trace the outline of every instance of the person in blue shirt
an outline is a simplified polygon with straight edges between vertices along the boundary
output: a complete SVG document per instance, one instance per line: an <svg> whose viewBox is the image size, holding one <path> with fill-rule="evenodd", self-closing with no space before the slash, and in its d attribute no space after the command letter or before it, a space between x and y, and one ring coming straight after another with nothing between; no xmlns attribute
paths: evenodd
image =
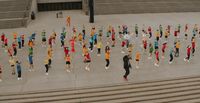
<svg viewBox="0 0 200 103"><path fill-rule="evenodd" d="M18 80L22 80L21 73L22 73L21 62L17 61L16 62L16 67L18 76Z"/></svg>
<svg viewBox="0 0 200 103"><path fill-rule="evenodd" d="M34 71L33 68L33 55L29 54L28 57L30 68L29 66L29 71Z"/></svg>
<svg viewBox="0 0 200 103"><path fill-rule="evenodd" d="M97 33L95 33L93 37L94 39L94 45L97 45Z"/></svg>
<svg viewBox="0 0 200 103"><path fill-rule="evenodd" d="M20 36L17 38L18 44L18 48L21 49L22 45L21 41L22 43L22 40Z"/></svg>
<svg viewBox="0 0 200 103"><path fill-rule="evenodd" d="M170 57L169 64L172 64L174 51L174 48L171 48L170 51Z"/></svg>
<svg viewBox="0 0 200 103"><path fill-rule="evenodd" d="M93 38L92 36L89 40L90 45L89 49L90 47L91 52L93 52Z"/></svg>
<svg viewBox="0 0 200 103"><path fill-rule="evenodd" d="M61 47L64 47L64 35L65 34L61 33L60 38L61 43Z"/></svg>
<svg viewBox="0 0 200 103"><path fill-rule="evenodd" d="M157 40L154 41L154 46L155 50L158 50L159 49L159 45Z"/></svg>

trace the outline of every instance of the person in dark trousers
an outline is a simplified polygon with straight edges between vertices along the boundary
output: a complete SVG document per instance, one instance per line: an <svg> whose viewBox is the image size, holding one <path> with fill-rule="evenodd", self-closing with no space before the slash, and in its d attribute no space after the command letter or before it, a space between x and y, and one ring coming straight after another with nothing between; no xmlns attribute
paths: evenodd
<svg viewBox="0 0 200 103"><path fill-rule="evenodd" d="M130 55L126 55L123 57L124 67L125 71L125 75L123 76L126 81L128 81L127 76L129 75L130 71L129 67L130 68L132 68L131 64L130 63L130 59L131 59Z"/></svg>
<svg viewBox="0 0 200 103"><path fill-rule="evenodd" d="M17 61L16 62L16 67L18 76L18 80L22 80L21 75L21 70L22 72L21 66L21 62Z"/></svg>

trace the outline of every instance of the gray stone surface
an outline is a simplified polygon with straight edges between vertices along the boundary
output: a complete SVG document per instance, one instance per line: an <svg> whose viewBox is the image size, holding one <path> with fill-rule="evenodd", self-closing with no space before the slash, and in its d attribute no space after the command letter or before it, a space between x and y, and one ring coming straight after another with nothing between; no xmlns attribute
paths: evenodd
<svg viewBox="0 0 200 103"><path fill-rule="evenodd" d="M45 74L45 69L43 63L44 58L46 55L46 48L41 46L41 38L40 34L44 28L49 36L53 30L60 34L62 28L65 24L65 18L61 19L56 19L56 12L45 12L43 13L38 13L36 20L31 22L27 28L9 29L1 29L0 32L4 32L11 40L13 31L22 34L22 33L26 34L26 38L34 32L38 34L36 38L36 46L34 49L34 66L35 72L28 72L28 64L27 57L28 51L27 46L18 52L18 57L21 62L22 60L22 69L23 67L22 76L23 80L19 81L16 79L17 77L11 75L11 69L8 63L8 56L1 47L0 50L0 62L3 66L3 80L0 84L0 94L14 92L37 91L53 89L86 87L93 86L120 84L127 82L122 79L124 72L122 65L122 58L125 54L121 54L120 42L118 39L116 48L112 48L111 61L110 68L106 71L105 68L104 52L101 57L96 57L96 47L93 53L91 53L92 60L91 67L91 71L89 72L84 69L83 57L81 55L81 50L80 46L76 43L76 51L77 51L72 60L72 72L68 73L64 71L65 63L63 57L64 55L63 50L60 46L59 35L55 45L53 48L54 50L52 66L47 77ZM108 25L112 25L116 28L118 25L127 24L129 27L129 29L132 33L135 24L138 24L141 30L143 23L148 27L150 24L154 29L158 27L161 23L164 27L169 24L173 26L172 31L177 24L182 24L182 30L187 22L191 28L195 24L199 24L200 20L200 13L183 13L151 14L137 14L115 15L103 15L95 16L95 24L88 24L89 19L87 15L86 17L81 11L65 11L64 16L70 15L72 19L72 25L78 26L78 32L81 32L82 25L85 24L87 31L88 36L92 25L96 25L98 29L100 25L101 26L108 27ZM134 60L131 62L133 67L129 76L129 82L140 82L152 80L167 79L185 76L199 75L200 71L199 67L200 65L198 60L200 56L199 51L199 39L197 39L197 48L195 56L189 63L185 63L183 59L186 55L186 44L191 43L183 40L184 35L182 32L180 37L181 43L181 51L180 57L175 59L174 63L170 65L168 63L168 54L169 48L167 48L166 58L161 60L159 69L154 66L154 59L150 60L147 59L147 55L142 54L139 70L135 68L135 62ZM141 34L139 39L133 39L136 47L134 49L133 57L134 59L135 51L137 50L141 51L140 44L141 46ZM174 37L172 35L170 38L169 46L172 46ZM192 33L190 28L190 38ZM67 35L73 35L71 33ZM104 47L102 50L104 51Z"/></svg>

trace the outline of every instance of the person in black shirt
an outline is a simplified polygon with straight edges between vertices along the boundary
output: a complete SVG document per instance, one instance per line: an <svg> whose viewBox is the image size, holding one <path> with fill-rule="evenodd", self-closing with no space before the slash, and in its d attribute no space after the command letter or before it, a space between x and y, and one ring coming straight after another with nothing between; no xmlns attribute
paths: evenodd
<svg viewBox="0 0 200 103"><path fill-rule="evenodd" d="M131 56L130 55L126 55L123 57L124 67L125 71L125 75L123 76L126 81L128 80L127 77L129 75L130 71L129 67L130 68L132 68L130 62Z"/></svg>

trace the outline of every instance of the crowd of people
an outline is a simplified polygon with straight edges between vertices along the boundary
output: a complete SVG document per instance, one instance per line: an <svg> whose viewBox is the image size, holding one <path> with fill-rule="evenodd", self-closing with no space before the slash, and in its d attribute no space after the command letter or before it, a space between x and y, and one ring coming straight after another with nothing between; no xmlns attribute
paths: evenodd
<svg viewBox="0 0 200 103"><path fill-rule="evenodd" d="M66 65L65 70L67 72L72 72L72 64L77 62L76 60L72 61L73 55L78 52L76 49L75 45L79 45L82 49L82 53L83 61L85 64L85 70L90 71L90 63L93 62L91 58L91 53L96 53L92 51L95 49L98 51L96 52L97 58L103 54L105 59L105 69L108 70L111 64L110 58L112 58L112 48L118 48L119 52L120 53L124 54L124 57L120 59L125 63L122 63L126 74L122 77L126 80L128 80L127 77L129 75L131 66L132 62L135 62L135 67L136 69L140 68L140 64L141 58L144 53L149 55L146 59L153 60L156 67L159 67L160 58L165 59L165 57L169 57L168 64L172 64L175 56L177 58L180 56L181 40L190 41L191 43L182 45L188 45L186 49L185 48L186 57L182 59L186 62L190 62L191 56L194 56L196 48L196 42L197 38L200 38L200 30L196 24L192 27L187 24L183 26L179 25L175 26L170 25L166 26L159 25L157 29L152 30L154 29L150 26L145 26L144 24L141 28L135 23L134 28L130 28L126 25L119 25L117 28L111 25L107 27L101 27L97 29L94 25L86 35L86 28L83 24L81 32L75 26L71 26L71 18L67 16L66 25L62 29L62 31L59 35L57 32L53 31L51 35L47 35L46 31L44 30L40 33L33 33L29 36L24 34L13 33L13 38L8 38L7 34L1 33L1 46L9 56L9 60L8 61L12 70L12 75L17 75L17 79L20 80L22 79L22 68L21 64L24 63L18 60L18 54L19 50L25 48L23 47L28 47L28 54L29 70L30 72L35 71L34 66L34 49L39 47L34 46L38 36L42 37L41 42L42 47L47 48L47 52L45 54L44 62L45 74L48 75L50 67L51 68L54 49L53 47L58 45L55 45L58 39L60 41L60 45L63 49L63 52L65 56L63 60ZM131 42L133 38L137 38L142 43L141 45L135 44ZM0 81L2 81L2 69L4 69L3 64L0 64ZM169 45L169 39L173 39L174 45L172 46ZM180 35L184 35L184 39L180 39ZM138 49L133 48L142 48L142 51ZM105 48L105 51L102 51L103 47ZM166 51L169 51L169 54L166 54ZM172 27L176 29L172 31ZM25 36L28 36L26 40ZM116 45L118 41L118 47ZM133 52L135 49L135 55ZM120 45L121 48L119 48L119 43Z"/></svg>

